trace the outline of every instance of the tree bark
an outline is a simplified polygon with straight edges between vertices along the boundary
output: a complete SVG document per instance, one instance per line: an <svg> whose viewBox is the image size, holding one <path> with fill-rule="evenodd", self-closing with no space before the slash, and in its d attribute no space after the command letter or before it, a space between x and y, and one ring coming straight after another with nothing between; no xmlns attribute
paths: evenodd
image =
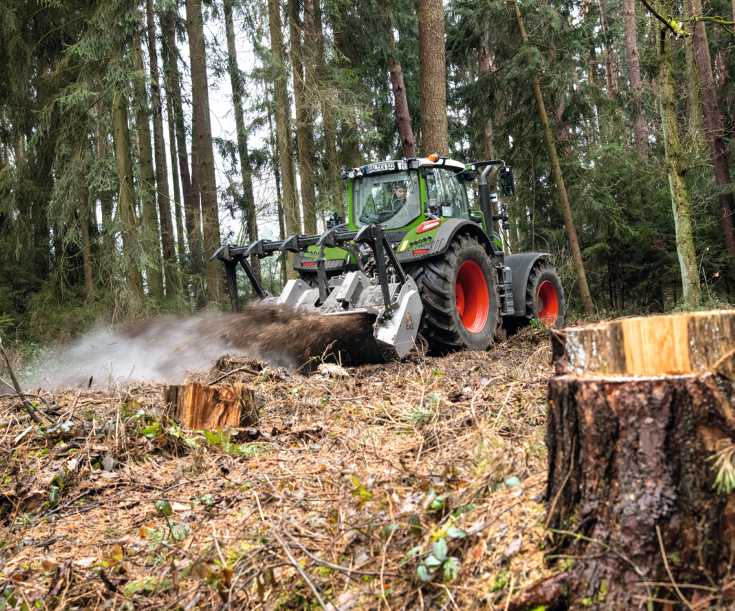
<svg viewBox="0 0 735 611"><path fill-rule="evenodd" d="M699 78L696 63L694 56L694 45L692 35L684 38L685 49L687 84L687 108L689 117L690 129L695 140L704 144L706 143L704 123L702 115L702 108ZM692 17L691 10L691 5L688 1L683 3L685 16L688 20Z"/></svg>
<svg viewBox="0 0 735 611"><path fill-rule="evenodd" d="M735 493L716 489L717 462L711 460L719 451L734 447L735 421L732 404L735 399L735 315L729 312L703 312L692 314L618 320L610 324L568 329L552 338L557 375L549 381L546 443L548 449L547 524L554 534L550 554L572 558L570 569L554 580L565 583L554 604L567 593L563 608L627 609L644 608L646 599L675 599L690 608L691 586L706 585L725 576L735 542ZM685 590L674 584L688 584Z"/></svg>
<svg viewBox="0 0 735 611"><path fill-rule="evenodd" d="M277 152L276 139L273 134L272 113L268 113L269 140L273 162L274 177L277 197L276 201L277 213L279 228L279 239L284 240L286 236L285 223L281 185L281 176ZM281 270L281 284L285 286L287 279L287 272L286 267L288 259L281 254L280 264Z"/></svg>
<svg viewBox="0 0 735 611"><path fill-rule="evenodd" d="M199 202L199 190L193 188L187 155L185 128L181 96L181 87L178 66L178 55L175 36L175 22L173 12L167 12L165 16L166 29L164 56L166 59L168 96L171 100L175 125L177 150L183 193L187 240L189 245L190 265L192 280L197 307L201 309L206 306L206 298L200 289L203 283L201 260L201 252L199 224L200 209Z"/></svg>
<svg viewBox="0 0 735 611"><path fill-rule="evenodd" d="M201 199L202 222L207 285L207 297L209 302L219 303L223 296L222 291L223 276L222 264L218 261L209 261L211 257L220 245L220 236L215 169L209 107L207 69L201 0L186 0L187 30L189 42L192 89L192 111L194 127L197 139L196 146L199 187Z"/></svg>
<svg viewBox="0 0 735 611"><path fill-rule="evenodd" d="M491 116L492 110L490 105L486 100L483 105L483 109L486 115L485 123L483 132L485 155L487 160L493 160L495 157L493 139L493 125ZM480 47L478 61L478 72L481 79L490 72L489 35L487 31L484 31L480 40ZM487 100L486 96L482 97Z"/></svg>
<svg viewBox="0 0 735 611"><path fill-rule="evenodd" d="M134 300L141 300L144 295L142 274L138 266L138 226L135 209L135 191L133 181L133 173L131 144L128 123L127 101L121 94L115 94L112 101L112 128L119 184L118 205L122 225L121 229L123 246L123 264L127 287Z"/></svg>
<svg viewBox="0 0 735 611"><path fill-rule="evenodd" d="M605 63L607 94L610 98L613 93L619 91L619 85L617 71L615 67L614 53L609 40L609 28L605 9L604 0L598 0L599 2L601 24L605 41L604 43L605 49Z"/></svg>
<svg viewBox="0 0 735 611"><path fill-rule="evenodd" d="M361 157L357 117L352 100L342 87L338 87L338 94L343 116L339 137L339 148L342 154L342 166L349 169L359 166L361 162ZM348 7L347 3L342 3L339 8L341 27L337 27L337 24L333 22L334 40L337 50L346 58L347 62L341 62L341 68L356 67L357 59L352 37L348 29Z"/></svg>
<svg viewBox="0 0 735 611"><path fill-rule="evenodd" d="M185 253L182 209L183 205L179 179L176 140L175 124L170 95L166 96L168 130L169 134L169 153L172 163L172 178L174 193L174 201L177 244L179 266L182 273L185 268Z"/></svg>
<svg viewBox="0 0 735 611"><path fill-rule="evenodd" d="M594 314L594 308L586 278L585 270L575 226L573 220L567 193L560 166L552 131L547 116L538 77L534 71L531 78L540 119L543 128L547 151L552 168L552 172L563 213L579 284L582 301L585 312L588 316ZM515 3L515 11L524 44L528 44L528 38L518 3Z"/></svg>
<svg viewBox="0 0 735 611"><path fill-rule="evenodd" d="M325 164L324 170L326 191L335 212L343 219L345 214L345 207L339 174L340 170L338 160L336 144L337 124L334 116L333 99L333 88L330 83L330 76L328 67L325 61L324 42L321 5L319 0L305 0L304 4L305 18L305 34L308 42L307 47L309 57L313 55L315 64L313 73L314 85L321 85L319 102L321 110L324 134Z"/></svg>
<svg viewBox="0 0 735 611"><path fill-rule="evenodd" d="M721 188L729 187L730 183L730 176L727 145L724 139L723 124L717 100L712 72L710 56L704 21L699 20L695 22L693 39L694 53L697 66L701 88L701 94L704 106L703 113L710 150L710 157L714 166L716 184ZM725 245L730 255L735 257L735 234L733 230L733 216L735 212L735 205L732 193L720 193L718 197L720 212L720 221L723 233ZM691 3L692 14L699 17L703 14L701 0L685 0Z"/></svg>
<svg viewBox="0 0 735 611"><path fill-rule="evenodd" d="M388 62L391 84L395 102L395 107L399 136L404 157L409 158L413 158L417 156L415 139L411 125L411 121L402 70L400 63L396 62L393 56L388 56ZM395 44L394 45L394 51L397 51Z"/></svg>
<svg viewBox="0 0 735 611"><path fill-rule="evenodd" d="M157 48L155 42L155 24L152 0L146 0L146 9L149 61L151 81L151 103L153 119L153 133L156 186L161 235L161 241L163 249L163 262L166 294L170 296L179 292L179 284L176 271L176 253L171 214L171 201L169 193L168 171L165 150L165 144L163 132L163 117L160 90Z"/></svg>
<svg viewBox="0 0 735 611"><path fill-rule="evenodd" d="M307 104L304 68L304 58L301 39L301 25L299 12L300 8L299 0L288 0L290 43L290 55L296 112L296 124L298 155L298 164L301 188L301 195L303 214L303 227L306 234L314 236L317 232L316 209L315 205L316 197L314 183L314 175L311 145L313 138L311 127L312 118Z"/></svg>
<svg viewBox="0 0 735 611"><path fill-rule="evenodd" d="M301 234L301 219L296 188L294 162L291 145L291 124L290 107L286 82L287 76L279 0L268 0L269 25L273 63L273 75L275 99L276 145L282 174L285 227L287 235ZM288 277L294 278L298 275L293 268L295 257L295 253L288 253Z"/></svg>
<svg viewBox="0 0 735 611"><path fill-rule="evenodd" d="M434 153L444 156L449 156L447 109L446 102L446 71L444 15L442 0L418 0L417 11L419 26L420 111L421 149L423 155Z"/></svg>
<svg viewBox="0 0 735 611"><path fill-rule="evenodd" d="M237 134L237 141L243 189L242 200L242 210L249 241L254 242L258 240L258 233L254 194L247 142L247 134L244 123L242 102L243 94L243 85L238 65L236 47L234 24L232 12L232 0L224 0L224 11L228 53L228 69L230 77ZM259 258L254 255L250 257L250 265L257 279L261 281L261 268Z"/></svg>
<svg viewBox="0 0 735 611"><path fill-rule="evenodd" d="M89 200L88 193L85 188L85 196L78 209L78 215L80 227L82 243L83 266L85 285L85 296L87 300L92 298L94 290L91 246L88 221Z"/></svg>
<svg viewBox="0 0 735 611"><path fill-rule="evenodd" d="M676 236L676 243L682 279L684 300L687 306L692 308L697 306L701 301L699 276L693 240L691 221L691 207L688 190L683 177L683 151L679 137L677 119L677 100L674 89L671 53L666 48L664 31L662 31L658 39L659 83L659 96L666 163L671 194Z"/></svg>
<svg viewBox="0 0 735 611"><path fill-rule="evenodd" d="M113 269L115 253L113 229L112 226L113 202L112 192L105 190L101 190L99 194L101 213L101 221L102 247L104 255L104 262L105 276ZM108 130L100 125L97 134L97 155L100 160L104 160L107 156L108 138ZM96 108L97 115L99 124L103 124L103 118L108 112L107 106L104 102L100 102Z"/></svg>
<svg viewBox="0 0 735 611"><path fill-rule="evenodd" d="M635 10L635 0L624 0L624 25L626 52L626 59L632 102L632 110L635 141L639 150L643 155L648 147L648 134L644 110L642 104L642 95L643 91L637 41L637 32Z"/></svg>
<svg viewBox="0 0 735 611"><path fill-rule="evenodd" d="M143 229L141 237L141 244L143 249L149 297L154 300L160 300L163 296L163 279L160 246L160 235L156 205L156 185L148 110L148 96L143 78L144 68L141 50L140 37L134 36L134 67L138 74L134 80L133 87L136 103L136 124L138 140L140 170Z"/></svg>

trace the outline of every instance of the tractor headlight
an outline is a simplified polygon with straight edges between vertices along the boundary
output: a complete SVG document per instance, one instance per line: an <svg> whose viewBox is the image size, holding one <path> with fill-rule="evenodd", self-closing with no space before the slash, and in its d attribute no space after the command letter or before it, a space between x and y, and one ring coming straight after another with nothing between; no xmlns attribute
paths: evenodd
<svg viewBox="0 0 735 611"><path fill-rule="evenodd" d="M410 161L408 165L409 169L419 169L420 165L420 161L418 159L414 159Z"/></svg>

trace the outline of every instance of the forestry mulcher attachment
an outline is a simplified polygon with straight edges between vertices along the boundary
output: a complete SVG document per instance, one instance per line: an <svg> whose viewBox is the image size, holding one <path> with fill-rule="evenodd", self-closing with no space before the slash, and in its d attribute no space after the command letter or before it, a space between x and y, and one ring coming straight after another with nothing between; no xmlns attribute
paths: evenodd
<svg viewBox="0 0 735 611"><path fill-rule="evenodd" d="M513 169L500 160L478 162L466 165L437 155L427 157L373 163L341 173L349 181L347 222L333 215L324 234L313 236L293 235L282 241L260 240L246 246L223 246L211 257L224 261L233 311L239 311L236 271L239 262L252 285L257 305L269 305L332 316L348 316L359 312L375 315L374 334L384 359L403 358L414 346L419 331L433 349L441 351L462 349L485 350L490 346L503 319L515 327L534 318L556 328L563 328L565 312L564 292L558 274L545 253L504 254L500 235L494 231L496 222L508 229L507 203L495 211L497 198L486 181L493 166L499 166L502 196L514 195ZM248 256L266 257L280 251L296 253L294 268L299 277L289 280L278 298L264 291L248 263ZM471 209L466 186L481 168L477 210Z"/></svg>

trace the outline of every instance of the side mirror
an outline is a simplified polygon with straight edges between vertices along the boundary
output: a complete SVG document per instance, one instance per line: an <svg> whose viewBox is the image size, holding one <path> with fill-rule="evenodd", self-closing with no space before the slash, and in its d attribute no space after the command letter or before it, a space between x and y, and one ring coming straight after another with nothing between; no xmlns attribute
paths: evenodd
<svg viewBox="0 0 735 611"><path fill-rule="evenodd" d="M505 166L500 168L500 176L501 190L504 197L513 196L515 191L513 170L512 166Z"/></svg>

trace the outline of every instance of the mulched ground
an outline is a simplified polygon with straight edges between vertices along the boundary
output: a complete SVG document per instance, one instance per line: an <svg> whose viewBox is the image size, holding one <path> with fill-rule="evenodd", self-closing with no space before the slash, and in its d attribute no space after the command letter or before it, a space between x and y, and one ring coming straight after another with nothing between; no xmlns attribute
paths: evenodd
<svg viewBox="0 0 735 611"><path fill-rule="evenodd" d="M4 472L0 489L0 604L19 609L341 609L447 609L504 608L509 592L517 592L550 571L543 562L545 467L545 392L551 371L549 340L528 328L488 353L460 353L441 358L415 354L400 363L343 368L323 365L309 375L230 355L219 360L211 372L196 379L209 382L240 368L221 383L240 381L254 387L261 418L256 429L236 429L208 434L183 430L165 414L160 383L89 391L75 387L30 397L50 409L56 424L42 431L19 413L16 398L0 397L0 463Z"/></svg>

